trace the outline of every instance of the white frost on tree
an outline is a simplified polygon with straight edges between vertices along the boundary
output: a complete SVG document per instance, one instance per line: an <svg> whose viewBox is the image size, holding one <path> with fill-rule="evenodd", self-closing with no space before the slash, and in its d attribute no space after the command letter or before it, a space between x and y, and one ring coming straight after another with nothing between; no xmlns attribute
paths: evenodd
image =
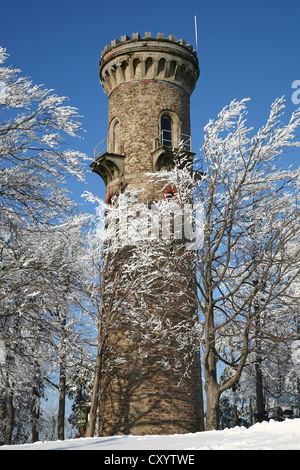
<svg viewBox="0 0 300 470"><path fill-rule="evenodd" d="M82 182L85 172L83 162L88 159L83 153L66 148L66 138L79 136L81 131L77 110L66 104L66 99L41 86L34 85L30 79L22 75L20 70L5 65L8 55L2 46L0 52L1 115L0 132L0 251L1 355L1 416L3 433L0 440L10 444L15 424L21 430L27 440L31 431L33 440L37 440L40 404L44 386L49 378L55 363L58 370L62 363L59 353L66 329L72 332L71 321L67 327L67 318L80 303L79 292L83 279L83 249L80 234L88 217L81 213L65 189L66 175L74 176ZM24 424L31 423L32 429Z"/></svg>
<svg viewBox="0 0 300 470"><path fill-rule="evenodd" d="M204 143L201 149L201 157L204 161L204 172L201 176L200 165L195 161L193 166L187 164L182 170L182 162L186 157L183 150L175 156L175 170L157 176L165 180L165 184L175 186L180 200L181 195L192 194L194 207L194 226L198 226L196 218L200 213L200 226L203 230L199 245L195 245L196 277L195 282L202 334L203 364L206 395L206 429L216 429L218 425L219 400L222 393L238 381L251 351L255 354L258 374L263 353L262 342L270 348L278 335L283 340L283 334L276 322L270 323L275 311L279 317L284 308L285 326L290 325L291 315L287 315L287 307L299 305L297 294L289 288L299 280L300 257L299 244L292 241L299 239L299 207L296 198L300 174L298 168L283 169L279 163L289 148L298 148L300 144L295 137L300 124L300 108L293 113L287 123L282 122L285 106L283 97L273 103L266 124L256 133L246 126L247 99L232 102L220 112L216 120L210 120L204 129ZM218 360L232 367L233 374L223 383L218 382L217 369ZM184 179L188 180L182 187Z"/></svg>

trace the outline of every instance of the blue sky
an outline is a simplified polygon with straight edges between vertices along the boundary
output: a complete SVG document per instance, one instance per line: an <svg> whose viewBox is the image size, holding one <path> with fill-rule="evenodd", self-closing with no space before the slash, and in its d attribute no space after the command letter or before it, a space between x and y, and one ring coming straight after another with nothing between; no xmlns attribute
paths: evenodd
<svg viewBox="0 0 300 470"><path fill-rule="evenodd" d="M268 114L270 104L278 97L286 95L288 115L297 107L292 102L292 82L300 79L300 0L222 0L148 1L56 0L16 0L11 2L1 2L1 17L0 43L10 55L8 63L18 67L36 83L54 89L56 93L70 97L69 104L78 108L86 134L84 140L72 142L73 148L77 148L92 157L94 147L107 135L107 98L99 82L98 67L101 52L112 39L138 32L142 35L146 31L151 31L154 36L159 32L175 35L195 45L194 15L197 15L198 33L198 54L200 65L200 78L191 99L191 114L193 151L197 152L203 141L203 128L209 119L217 116L218 112L234 98L250 97L249 112L249 124L257 128L262 125ZM90 172L86 185L69 182L75 198L79 200L84 189L104 196L104 186L99 176ZM292 152L286 157L287 162L299 166L299 152Z"/></svg>

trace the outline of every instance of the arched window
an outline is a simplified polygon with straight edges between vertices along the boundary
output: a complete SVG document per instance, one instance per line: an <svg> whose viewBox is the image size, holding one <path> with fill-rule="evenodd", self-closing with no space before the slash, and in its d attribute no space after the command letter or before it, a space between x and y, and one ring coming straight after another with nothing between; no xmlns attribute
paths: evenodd
<svg viewBox="0 0 300 470"><path fill-rule="evenodd" d="M120 141L120 125L119 121L116 121L113 127L113 153L118 153L118 148Z"/></svg>
<svg viewBox="0 0 300 470"><path fill-rule="evenodd" d="M164 113L161 117L161 144L165 146L172 147L172 121L169 115L165 114Z"/></svg>
<svg viewBox="0 0 300 470"><path fill-rule="evenodd" d="M118 118L115 118L111 123L110 127L109 144L109 150L111 153L118 154L120 153L120 123Z"/></svg>

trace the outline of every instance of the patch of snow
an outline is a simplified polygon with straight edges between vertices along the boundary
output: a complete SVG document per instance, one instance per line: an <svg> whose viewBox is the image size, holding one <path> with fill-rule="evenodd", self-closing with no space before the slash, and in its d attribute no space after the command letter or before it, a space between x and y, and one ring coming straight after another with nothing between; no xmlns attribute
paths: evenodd
<svg viewBox="0 0 300 470"><path fill-rule="evenodd" d="M9 446L1 446L0 450L82 450L125 451L130 450L134 451L145 450L162 450L166 451L175 450L197 451L200 450L300 450L300 418L295 419L287 419L282 422L275 422L273 419L268 422L258 423L248 429L244 427L236 427L219 431L208 431L199 433L166 435L151 435L139 436L127 435L96 438L83 438L60 441L39 442L32 444L28 444Z"/></svg>

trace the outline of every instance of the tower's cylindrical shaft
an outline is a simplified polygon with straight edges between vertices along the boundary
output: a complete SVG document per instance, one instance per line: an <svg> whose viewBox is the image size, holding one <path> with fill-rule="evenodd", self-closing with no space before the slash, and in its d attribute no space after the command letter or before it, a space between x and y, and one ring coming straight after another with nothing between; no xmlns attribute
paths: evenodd
<svg viewBox="0 0 300 470"><path fill-rule="evenodd" d="M165 40L161 34L152 39L150 33L146 33L144 39L135 34L132 39L125 36L106 47L102 54L100 64L100 79L109 100L107 150L97 157L91 166L93 170L102 176L106 185L106 200L110 202L112 194L117 196L125 189L144 189L140 197L141 201L150 203L163 197L161 186L148 183L149 173L171 168L173 164L173 151L181 142L192 159L190 131L190 96L195 87L199 74L198 60L195 51L182 40L178 41L172 36ZM109 351L114 351L115 356L126 357L115 369L109 368L102 373L100 397L100 435L123 434L165 434L201 431L201 381L199 354L195 343L186 347L195 350L186 354L192 362L188 377L180 377L177 370L162 367L162 358L149 344L149 354L143 353L143 360L139 356L139 337L142 333L135 324L132 328L134 332L129 342L124 337L124 314L118 326L108 335ZM182 323L184 311L186 326L192 328L197 318L197 310L192 301L188 309L186 303L193 296L190 272L194 269L192 256L188 255L185 259L191 263L187 278L182 280L181 286L171 286L164 302L158 296L166 296L165 286L160 289L160 280L153 284L148 303L149 315L162 316L174 325ZM176 348L176 341L162 333L161 340L167 343L157 350L163 352L172 364L180 363L185 352ZM187 297L180 295L180 288L187 289ZM176 262L171 259L170 270L176 269ZM120 255L119 261L127 254L124 250Z"/></svg>

